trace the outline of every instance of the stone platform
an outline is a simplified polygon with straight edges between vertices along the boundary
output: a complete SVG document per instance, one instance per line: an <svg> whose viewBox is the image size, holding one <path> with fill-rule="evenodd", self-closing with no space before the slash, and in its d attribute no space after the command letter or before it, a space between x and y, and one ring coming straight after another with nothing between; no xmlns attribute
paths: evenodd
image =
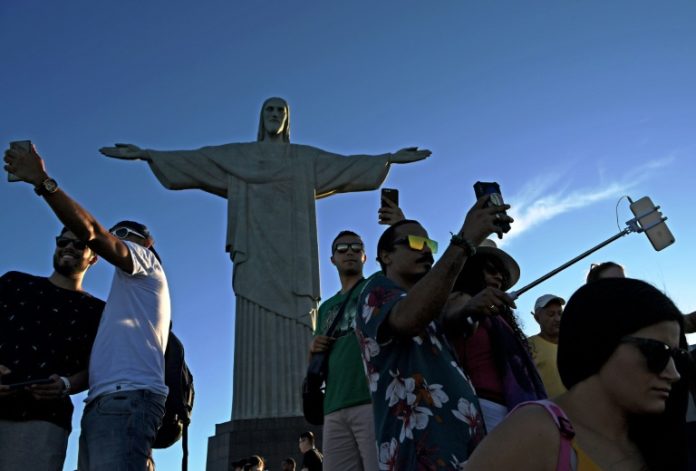
<svg viewBox="0 0 696 471"><path fill-rule="evenodd" d="M216 425L215 435L209 438L206 471L229 471L231 462L256 454L261 455L266 461L268 469L276 470L280 468L281 460L288 457L294 458L297 462L298 470L301 463L301 456L298 446L299 435L304 431L311 430L317 438L316 446L321 451L321 426L313 426L307 423L303 417L234 420Z"/></svg>

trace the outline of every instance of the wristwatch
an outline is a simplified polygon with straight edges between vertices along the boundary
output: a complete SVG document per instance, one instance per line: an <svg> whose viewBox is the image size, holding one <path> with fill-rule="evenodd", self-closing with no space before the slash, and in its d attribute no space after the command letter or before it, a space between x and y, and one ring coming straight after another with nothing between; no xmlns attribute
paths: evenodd
<svg viewBox="0 0 696 471"><path fill-rule="evenodd" d="M42 196L48 195L56 192L58 188L58 184L54 179L50 178L46 178L34 189L37 195Z"/></svg>
<svg viewBox="0 0 696 471"><path fill-rule="evenodd" d="M62 393L63 396L67 396L70 394L71 390L71 384L68 378L61 375L60 379L62 382L64 386Z"/></svg>

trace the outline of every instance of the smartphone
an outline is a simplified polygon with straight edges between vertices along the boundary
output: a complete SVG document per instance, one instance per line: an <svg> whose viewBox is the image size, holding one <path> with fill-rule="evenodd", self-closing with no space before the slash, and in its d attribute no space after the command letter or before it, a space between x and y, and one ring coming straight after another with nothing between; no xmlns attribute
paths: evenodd
<svg viewBox="0 0 696 471"><path fill-rule="evenodd" d="M505 204L502 195L499 184L496 182L485 182L477 181L474 185L475 194L477 199L485 195L490 195L490 198L485 207L497 206L501 206ZM511 228L510 223L503 221L496 221L496 225L500 227L501 231L498 233L498 237L502 239L502 234L508 232ZM497 214L507 215L506 211L501 211Z"/></svg>
<svg viewBox="0 0 696 471"><path fill-rule="evenodd" d="M32 144L30 140L23 140L17 141L10 142L10 148L15 149L21 149L28 152L32 149ZM8 173L8 182L14 182L21 181L17 176L9 172Z"/></svg>
<svg viewBox="0 0 696 471"><path fill-rule="evenodd" d="M660 251L675 242L674 237L664 221L662 214L653 203L650 198L646 196L630 204L630 208L655 250Z"/></svg>
<svg viewBox="0 0 696 471"><path fill-rule="evenodd" d="M49 378L43 379L37 379L16 383L4 385L9 387L10 390L22 389L22 388L33 385L38 385L49 384L53 382L53 380Z"/></svg>
<svg viewBox="0 0 696 471"><path fill-rule="evenodd" d="M382 200L381 206L384 207L386 206L384 202L385 200L389 200L397 206L399 206L399 194L398 189L386 188L382 188L381 193L381 202Z"/></svg>

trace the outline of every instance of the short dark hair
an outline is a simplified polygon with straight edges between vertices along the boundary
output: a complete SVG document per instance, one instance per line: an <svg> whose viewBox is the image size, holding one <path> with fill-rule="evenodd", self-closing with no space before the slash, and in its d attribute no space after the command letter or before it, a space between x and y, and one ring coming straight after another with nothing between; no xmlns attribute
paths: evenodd
<svg viewBox="0 0 696 471"><path fill-rule="evenodd" d="M137 232L143 235L147 239L151 240L152 244L148 249L154 254L158 261L162 264L162 261L158 253L154 248L154 239L151 234L148 228L143 224L134 221L128 220L122 220L112 226L109 230L110 232L120 227L125 227Z"/></svg>
<svg viewBox="0 0 696 471"><path fill-rule="evenodd" d="M611 268L620 268L623 272L623 267L617 263L612 261L608 261L598 264L591 264L591 267L586 279L586 283L594 282L601 279L601 274L605 271Z"/></svg>
<svg viewBox="0 0 696 471"><path fill-rule="evenodd" d="M296 465L296 462L293 458L289 457L286 458L282 460L282 464L283 463L292 465L293 469Z"/></svg>
<svg viewBox="0 0 696 471"><path fill-rule="evenodd" d="M148 228L143 224L134 221L128 220L122 220L112 226L109 230L110 232L120 227L125 227L137 232L144 236L148 239L152 239L151 233L150 233Z"/></svg>
<svg viewBox="0 0 696 471"><path fill-rule="evenodd" d="M386 267L380 257L382 251L393 252L396 230L396 228L406 224L417 224L423 227L418 220L403 219L389 226L381 235L377 247L377 255L376 259L380 265L382 272L386 273Z"/></svg>
<svg viewBox="0 0 696 471"><path fill-rule="evenodd" d="M309 441L313 446L315 442L315 437L312 431L306 431L300 434L300 439L305 439Z"/></svg>
<svg viewBox="0 0 696 471"><path fill-rule="evenodd" d="M249 469L253 466L254 467L260 465L264 466L265 464L265 460L259 455L253 455L243 460L243 465L244 469Z"/></svg>
<svg viewBox="0 0 696 471"><path fill-rule="evenodd" d="M362 242L362 238L356 233L352 231L348 230L344 230L340 232L339 232L332 242L331 247L332 254L335 250L336 241L342 237L346 236L350 236L355 237L361 240Z"/></svg>

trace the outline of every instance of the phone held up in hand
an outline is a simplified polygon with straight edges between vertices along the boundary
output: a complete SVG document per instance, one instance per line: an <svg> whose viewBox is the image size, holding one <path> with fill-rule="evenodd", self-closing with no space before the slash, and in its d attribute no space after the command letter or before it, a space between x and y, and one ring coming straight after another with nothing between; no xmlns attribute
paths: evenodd
<svg viewBox="0 0 696 471"><path fill-rule="evenodd" d="M485 195L490 195L489 201L486 203L486 207L497 206L501 206L505 205L499 185L497 182L485 182L477 181L474 185L475 194L477 199ZM510 223L502 220L497 220L495 224L500 228L500 232L498 232L498 237L502 240L503 233L507 233L511 228ZM503 210L502 210L496 214L497 217L502 216L507 216L507 213Z"/></svg>
<svg viewBox="0 0 696 471"><path fill-rule="evenodd" d="M23 140L17 141L10 142L10 149L21 149L28 152L32 149L32 144L30 140ZM13 182L22 181L17 176L9 172L8 173L8 182Z"/></svg>
<svg viewBox="0 0 696 471"><path fill-rule="evenodd" d="M381 207L386 207L385 200L391 201L394 205L399 206L399 194L398 189L386 188L382 188L381 193Z"/></svg>

